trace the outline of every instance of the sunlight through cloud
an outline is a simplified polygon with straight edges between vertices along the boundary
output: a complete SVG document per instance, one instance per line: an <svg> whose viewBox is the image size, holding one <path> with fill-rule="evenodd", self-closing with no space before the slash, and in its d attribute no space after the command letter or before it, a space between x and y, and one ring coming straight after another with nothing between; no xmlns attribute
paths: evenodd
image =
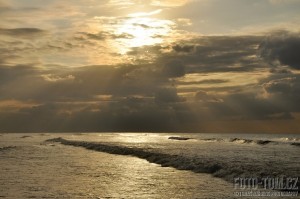
<svg viewBox="0 0 300 199"><path fill-rule="evenodd" d="M171 21L145 17L134 17L124 21L123 23L117 31L117 34L128 34L133 36L133 38L129 39L123 39L123 42L127 45L125 46L133 47L137 47L147 45L152 45L163 42L163 37L168 35L171 31L171 27L174 23Z"/></svg>

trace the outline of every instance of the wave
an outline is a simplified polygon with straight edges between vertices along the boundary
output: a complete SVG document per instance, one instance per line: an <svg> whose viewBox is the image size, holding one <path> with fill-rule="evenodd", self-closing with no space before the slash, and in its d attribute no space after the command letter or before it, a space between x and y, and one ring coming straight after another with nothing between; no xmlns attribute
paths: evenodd
<svg viewBox="0 0 300 199"><path fill-rule="evenodd" d="M295 142L291 143L291 145L300 147L300 143L298 142Z"/></svg>
<svg viewBox="0 0 300 199"><path fill-rule="evenodd" d="M271 143L277 143L276 141L266 140L253 140L249 139L231 138L226 139L216 138L209 138L205 139L200 139L201 141L214 142L232 142L244 144L244 143L248 144L253 143L260 145L265 145ZM183 137L173 136L175 137L170 137L167 139L178 140L189 140L193 138Z"/></svg>
<svg viewBox="0 0 300 199"><path fill-rule="evenodd" d="M168 137L168 139L175 140L189 140L193 138L184 137L174 136L170 136L172 137Z"/></svg>
<svg viewBox="0 0 300 199"><path fill-rule="evenodd" d="M17 147L15 146L7 146L5 147L0 147L0 151L3 151L13 149Z"/></svg>
<svg viewBox="0 0 300 199"><path fill-rule="evenodd" d="M106 144L89 142L81 141L72 141L61 138L55 138L53 139L45 140L48 142L58 142L64 145L69 145L77 147L83 147L87 149L92 150L113 154L122 155L129 155L137 157L143 159L145 159L150 162L159 164L164 167L171 167L182 170L190 170L199 173L199 172L204 173L214 173L223 168L218 164L205 164L200 162L196 162L195 160L185 157L177 155L167 154L155 152L147 151L140 148L132 148L123 146L111 145Z"/></svg>
<svg viewBox="0 0 300 199"><path fill-rule="evenodd" d="M217 138L208 138L206 139L199 139L202 141L217 142L225 142L226 140L225 139Z"/></svg>
<svg viewBox="0 0 300 199"><path fill-rule="evenodd" d="M243 144L255 144L259 145L276 144L289 144L293 146L300 146L300 143L298 142L284 142L269 140L258 140L250 139L232 138L225 139L217 138L209 138L207 139L200 139L201 141L214 142L227 142ZM300 139L294 138L290 138L290 141L297 141Z"/></svg>
<svg viewBox="0 0 300 199"><path fill-rule="evenodd" d="M234 138L230 140L230 142L234 142L245 143L254 143L260 145L265 145L271 143L276 143L276 142L269 140L258 140L246 139Z"/></svg>
<svg viewBox="0 0 300 199"><path fill-rule="evenodd" d="M209 157L210 156L204 157L197 157L193 156L193 157L174 154L165 153L158 151L140 148L131 147L99 143L95 142L77 141L73 141L64 139L62 137L46 140L48 142L56 142L60 143L64 145L68 145L78 147L82 147L91 150L120 155L128 155L144 159L151 163L155 163L160 165L163 167L172 167L179 170L188 170L197 173L207 173L211 174L215 177L221 178L230 182L232 182L234 177L238 176L240 177L244 176L245 177L262 177L276 175L274 174L283 176L287 174L285 170L280 170L276 167L272 167L263 163L257 165L253 163L250 164L241 162L234 162L230 161L226 164L224 161ZM294 173L290 173L291 176Z"/></svg>
<svg viewBox="0 0 300 199"><path fill-rule="evenodd" d="M282 141L289 142L293 141L294 142L300 141L300 138L292 138L284 137L279 139Z"/></svg>
<svg viewBox="0 0 300 199"><path fill-rule="evenodd" d="M32 136L24 135L24 136L19 137L21 138L32 138Z"/></svg>

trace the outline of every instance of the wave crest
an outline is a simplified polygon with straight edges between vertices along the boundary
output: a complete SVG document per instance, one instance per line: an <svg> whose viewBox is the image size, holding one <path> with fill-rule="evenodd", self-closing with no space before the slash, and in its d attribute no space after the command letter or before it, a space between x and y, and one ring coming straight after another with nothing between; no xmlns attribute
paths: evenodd
<svg viewBox="0 0 300 199"><path fill-rule="evenodd" d="M245 176L260 177L276 175L285 175L275 168L272 168L265 165L261 165L261 167L256 167L252 165L244 164L241 163L232 165L232 164L221 162L215 159L209 157L205 158L201 157L187 157L187 156L163 153L155 151L149 151L149 149L130 147L92 142L80 141L74 141L68 140L61 138L56 138L47 140L49 142L58 142L64 145L69 145L77 147L82 147L87 149L92 150L113 154L122 155L128 155L144 159L152 163L160 164L163 167L172 167L181 170L188 170L197 173L207 173L211 174L216 177L222 178L226 180L231 182L235 176Z"/></svg>
<svg viewBox="0 0 300 199"><path fill-rule="evenodd" d="M13 149L17 147L15 146L7 146L5 147L0 147L0 151L3 151Z"/></svg>
<svg viewBox="0 0 300 199"><path fill-rule="evenodd" d="M243 144L255 144L259 145L276 144L289 144L293 146L300 146L300 143L295 141L298 141L300 140L296 138L289 138L289 141L293 141L295 142L284 142L268 140L258 140L250 139L232 138L227 139L215 138L210 138L206 139L200 139L201 141L212 142L227 142Z"/></svg>

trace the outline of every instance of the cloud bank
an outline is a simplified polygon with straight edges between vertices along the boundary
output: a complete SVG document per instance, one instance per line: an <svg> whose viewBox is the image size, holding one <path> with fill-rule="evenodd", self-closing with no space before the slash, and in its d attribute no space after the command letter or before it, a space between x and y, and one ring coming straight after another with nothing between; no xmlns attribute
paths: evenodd
<svg viewBox="0 0 300 199"><path fill-rule="evenodd" d="M14 1L0 2L1 15L0 30L0 132L81 131L131 131L176 132L299 132L300 109L299 105L300 95L299 68L300 32L285 30L273 30L252 32L241 34L229 34L226 28L245 28L243 25L224 23L240 13L228 13L228 18L216 14L213 22L208 23L209 13L201 12L194 12L195 8L209 8L215 11L222 9L213 1L148 1L144 3L138 2L134 10L132 6L136 1L108 1L97 6L94 1L77 1L66 3L55 1L45 1L46 8L29 0L27 4ZM247 6L251 9L256 6L276 6L274 14L267 9L258 15L265 19L272 16L282 23L288 19L279 19L277 13L289 10L294 14L294 10L290 6L296 2L266 1L256 3L239 1L238 5L242 10ZM210 27L216 34L202 32L199 27ZM226 5L222 4L225 9L237 1L231 0ZM248 18L243 18L244 24L249 24ZM58 10L57 15L53 15L53 10ZM251 20L256 21L256 16L252 16Z"/></svg>

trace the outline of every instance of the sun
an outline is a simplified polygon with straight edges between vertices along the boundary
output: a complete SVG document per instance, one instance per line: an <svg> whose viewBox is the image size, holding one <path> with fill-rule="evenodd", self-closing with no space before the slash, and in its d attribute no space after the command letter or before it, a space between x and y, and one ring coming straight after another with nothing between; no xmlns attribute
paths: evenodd
<svg viewBox="0 0 300 199"><path fill-rule="evenodd" d="M139 47L147 45L152 45L163 42L164 38L170 34L172 28L173 22L166 20L155 18L154 18L147 16L143 16L143 13L135 13L137 14L133 14L121 24L116 33L117 34L125 34L130 36L131 37L125 39L121 39L127 47Z"/></svg>

